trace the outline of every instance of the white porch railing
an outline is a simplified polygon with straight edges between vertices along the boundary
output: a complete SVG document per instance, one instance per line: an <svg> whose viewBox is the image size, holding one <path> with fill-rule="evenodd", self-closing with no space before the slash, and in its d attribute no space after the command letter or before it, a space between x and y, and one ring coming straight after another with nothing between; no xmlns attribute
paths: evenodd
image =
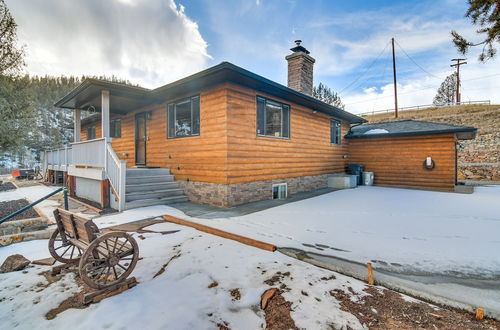
<svg viewBox="0 0 500 330"><path fill-rule="evenodd" d="M105 160L106 144L107 142L105 138L100 138L91 140L72 143L73 150L72 161L72 165L76 166L95 167L105 168Z"/></svg>
<svg viewBox="0 0 500 330"><path fill-rule="evenodd" d="M71 164L72 158L72 147L67 147L63 148L49 151L45 151L44 155L44 159L42 163L44 164L44 170L51 169L61 171L67 171L67 165Z"/></svg>
<svg viewBox="0 0 500 330"><path fill-rule="evenodd" d="M109 179L110 187L115 198L119 204L119 211L124 210L125 200L126 161L120 160L112 148L110 139L102 138L72 143L70 147L54 150L44 152L42 164L44 172L48 169L62 171L68 171L68 166L83 167L102 168L105 174L105 178Z"/></svg>
<svg viewBox="0 0 500 330"><path fill-rule="evenodd" d="M119 211L123 210L125 205L125 191L126 169L126 161L120 160L112 148L111 143L107 143L106 150L106 162L107 168L106 173L109 180L112 191L114 195L118 201L119 205Z"/></svg>

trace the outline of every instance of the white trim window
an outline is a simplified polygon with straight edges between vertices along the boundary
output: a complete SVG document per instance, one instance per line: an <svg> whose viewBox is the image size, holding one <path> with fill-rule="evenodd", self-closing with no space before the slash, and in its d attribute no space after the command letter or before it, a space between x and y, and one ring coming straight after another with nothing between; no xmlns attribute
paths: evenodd
<svg viewBox="0 0 500 330"><path fill-rule="evenodd" d="M331 119L330 122L331 144L335 144L340 145L341 143L341 123L339 120Z"/></svg>
<svg viewBox="0 0 500 330"><path fill-rule="evenodd" d="M285 104L257 96L257 135L260 136L290 139L290 107Z"/></svg>
<svg viewBox="0 0 500 330"><path fill-rule="evenodd" d="M167 138L176 138L200 135L200 96L194 96L169 104L168 103L167 126Z"/></svg>
<svg viewBox="0 0 500 330"><path fill-rule="evenodd" d="M276 199L283 200L287 198L287 183L281 183L277 184L273 184L272 187L272 199Z"/></svg>

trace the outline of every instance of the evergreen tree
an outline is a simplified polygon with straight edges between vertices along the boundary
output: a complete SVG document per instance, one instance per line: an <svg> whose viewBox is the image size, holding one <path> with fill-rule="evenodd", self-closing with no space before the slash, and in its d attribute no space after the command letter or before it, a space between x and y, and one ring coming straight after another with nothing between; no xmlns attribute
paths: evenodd
<svg viewBox="0 0 500 330"><path fill-rule="evenodd" d="M30 129L30 123L33 119L34 113L29 101L29 91L26 87L28 78L19 76L19 75L24 64L23 60L24 50L16 46L17 36L17 26L4 1L0 0L0 152L3 156L7 153L11 153L21 146Z"/></svg>
<svg viewBox="0 0 500 330"><path fill-rule="evenodd" d="M4 0L0 0L0 76L8 76L17 74L20 71L24 64L23 58L24 56L24 49L20 48L16 45L17 39L17 25L13 17L5 4Z"/></svg>
<svg viewBox="0 0 500 330"><path fill-rule="evenodd" d="M346 108L345 107L345 106L342 102L340 97L337 93L332 91L329 87L321 83L317 86L313 86L313 92L312 96L326 103L342 109Z"/></svg>
<svg viewBox="0 0 500 330"><path fill-rule="evenodd" d="M467 40L456 31L451 31L454 43L459 52L465 55L470 47L483 46L482 52L479 56L479 61L483 62L495 56L497 50L492 46L496 42L500 42L500 1L496 0L468 0L469 8L464 16L471 19L473 24L478 26L477 34L484 35L484 40L474 43Z"/></svg>
<svg viewBox="0 0 500 330"><path fill-rule="evenodd" d="M457 80L457 75L458 74L454 73L448 76L447 76L438 89L435 98L434 96L433 104L438 106L454 104L456 102Z"/></svg>

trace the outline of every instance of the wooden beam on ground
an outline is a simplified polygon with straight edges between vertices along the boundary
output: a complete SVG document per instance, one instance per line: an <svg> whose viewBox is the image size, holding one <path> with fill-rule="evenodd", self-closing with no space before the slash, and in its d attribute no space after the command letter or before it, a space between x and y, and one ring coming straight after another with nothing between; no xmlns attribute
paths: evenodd
<svg viewBox="0 0 500 330"><path fill-rule="evenodd" d="M113 285L107 288L98 290L85 294L82 298L82 304L96 303L104 299L121 293L137 285L138 284L134 276L123 281Z"/></svg>
<svg viewBox="0 0 500 330"><path fill-rule="evenodd" d="M72 201L88 208L100 214L103 210L86 203L70 196L68 196L68 199Z"/></svg>
<svg viewBox="0 0 500 330"><path fill-rule="evenodd" d="M163 216L163 219L168 222L191 227L204 232L221 237L232 240L251 246L273 252L278 248L274 245L260 241L227 232L189 221L170 216L166 215L168 216Z"/></svg>

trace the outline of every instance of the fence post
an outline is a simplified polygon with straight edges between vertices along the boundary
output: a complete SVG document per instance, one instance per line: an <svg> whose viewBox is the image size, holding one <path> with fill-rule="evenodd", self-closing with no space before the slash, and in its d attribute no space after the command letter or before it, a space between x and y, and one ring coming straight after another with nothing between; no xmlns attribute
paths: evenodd
<svg viewBox="0 0 500 330"><path fill-rule="evenodd" d="M68 189L65 187L64 186L63 192L64 204L64 208L65 210L69 210L68 199Z"/></svg>

